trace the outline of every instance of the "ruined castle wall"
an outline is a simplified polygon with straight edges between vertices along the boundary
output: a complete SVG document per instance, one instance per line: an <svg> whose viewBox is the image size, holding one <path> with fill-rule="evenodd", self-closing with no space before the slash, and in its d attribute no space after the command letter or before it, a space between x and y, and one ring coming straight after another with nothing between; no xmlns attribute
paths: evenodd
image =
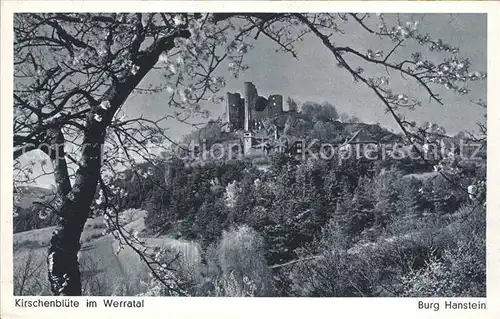
<svg viewBox="0 0 500 319"><path fill-rule="evenodd" d="M278 115L283 113L283 96L278 94L270 95L268 99L258 95L258 92L254 84L250 82L244 82L244 97L242 98L239 93L227 93L227 117L226 119L229 124L228 126L231 131L247 128L246 121L248 121L248 129L255 129L261 121Z"/></svg>
<svg viewBox="0 0 500 319"><path fill-rule="evenodd" d="M258 103L252 111L252 118L256 121L260 121L271 118L275 117L283 112L282 99L282 95L272 95L267 99L259 96Z"/></svg>
<svg viewBox="0 0 500 319"><path fill-rule="evenodd" d="M230 131L243 129L244 119L244 101L239 93L227 93L226 110L226 120L228 124Z"/></svg>
<svg viewBox="0 0 500 319"><path fill-rule="evenodd" d="M277 111L275 112L281 113L283 110L283 97L282 95L274 94L275 95L270 95L268 99L268 108L275 110Z"/></svg>

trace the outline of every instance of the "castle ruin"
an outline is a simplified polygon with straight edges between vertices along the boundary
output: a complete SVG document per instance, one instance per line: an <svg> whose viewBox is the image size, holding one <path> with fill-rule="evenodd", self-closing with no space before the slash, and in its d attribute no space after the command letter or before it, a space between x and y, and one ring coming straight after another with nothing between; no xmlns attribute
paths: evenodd
<svg viewBox="0 0 500 319"><path fill-rule="evenodd" d="M251 82L244 82L243 98L239 93L227 93L226 106L226 114L227 130L231 132L236 131L243 131L243 138L244 152L247 154L255 143L255 138L257 134L262 138L263 132L273 135L277 139L278 132L278 128L272 120L287 111L283 104L283 96L278 94L273 94L266 98L258 95L255 85Z"/></svg>

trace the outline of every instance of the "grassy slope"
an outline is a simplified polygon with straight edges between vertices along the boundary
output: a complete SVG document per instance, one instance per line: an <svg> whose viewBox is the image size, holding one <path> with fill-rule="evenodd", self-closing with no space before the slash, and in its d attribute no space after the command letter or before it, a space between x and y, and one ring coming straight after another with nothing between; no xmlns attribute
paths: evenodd
<svg viewBox="0 0 500 319"><path fill-rule="evenodd" d="M115 252L118 245L112 234L102 235L104 220L100 217L88 221L82 235L82 247L80 259L82 266L82 274L83 278L95 275L98 282L102 284L101 293L106 295L115 294L129 294L138 293L138 281L148 279L146 266L139 257L130 247L126 247L117 254ZM14 234L14 272L21 270L29 253L35 257L35 263L41 266L34 275L38 278L44 278L45 286L43 290L37 289L43 295L50 294L45 279L47 271L45 260L46 253L53 227L40 229ZM180 250L187 259L197 264L200 260L199 246L193 243L173 239L166 237L159 237L155 238L144 238L148 245ZM144 211L131 210L123 213L122 223L128 231L140 233L144 228Z"/></svg>

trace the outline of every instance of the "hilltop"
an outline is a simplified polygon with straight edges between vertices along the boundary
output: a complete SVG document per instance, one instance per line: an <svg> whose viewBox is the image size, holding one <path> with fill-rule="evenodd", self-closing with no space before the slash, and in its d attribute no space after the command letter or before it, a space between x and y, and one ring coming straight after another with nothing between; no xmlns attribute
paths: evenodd
<svg viewBox="0 0 500 319"><path fill-rule="evenodd" d="M372 124L357 122L345 122L341 121L334 107L329 104L308 103L302 111L286 111L267 117L260 117L252 129L246 130L239 128L227 129L227 124L221 120L213 121L183 137L180 142L186 150L180 149L176 154L173 150L169 153L181 155L177 157L189 159L195 156L198 160L189 164L199 164L218 156L221 152L221 147L226 156L220 156L221 159L230 160L227 154L231 154L232 158L240 158L245 157L250 158L279 153L294 153L293 146L297 141L308 145L314 139L317 143L316 148L321 144L329 144L335 147L339 147L353 139L357 135L362 138L356 142L388 144L399 142L401 144L404 140L400 134L396 134L377 124ZM210 154L212 147L214 153ZM204 158L201 162L199 158ZM319 107L322 111L318 112Z"/></svg>

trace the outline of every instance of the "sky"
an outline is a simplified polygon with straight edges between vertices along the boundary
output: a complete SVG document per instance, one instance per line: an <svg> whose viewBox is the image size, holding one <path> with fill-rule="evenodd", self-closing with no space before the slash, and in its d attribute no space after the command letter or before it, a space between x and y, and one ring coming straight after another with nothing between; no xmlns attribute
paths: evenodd
<svg viewBox="0 0 500 319"><path fill-rule="evenodd" d="M297 45L298 60L283 52L276 52L277 46L271 40L260 36L244 60L251 67L236 79L227 72L227 64L221 66L218 74L226 77L227 86L223 92L243 92L243 82L250 81L255 84L260 95L267 97L271 94L282 94L285 100L289 96L298 101L330 102L341 112L357 116L364 122L377 123L397 131L397 126L393 118L385 112L381 101L363 83L353 83L351 75L336 66L334 58L317 37L311 35ZM428 96L414 82L402 80L398 75L392 82L391 88L397 93L409 93L414 97L422 99L422 107L412 112L402 112L410 119L419 123L428 121L435 122L444 127L451 134L464 130L475 131L477 121L483 121L484 109L469 102L481 99L486 101L486 80L467 84L471 91L468 95L461 96L442 87L435 87L435 91L443 98L443 106L429 101ZM407 21L419 21L419 33L432 35L460 48L459 56L469 57L474 70L486 71L487 62L486 51L487 40L486 27L486 14L402 14L398 17L403 23ZM348 45L363 53L368 49L390 51L392 42L381 42L379 38L367 32L354 23L350 23L342 27L346 34L333 36L331 41L338 45ZM153 95L132 96L124 107L128 115L162 116L171 112L166 104L168 93L164 92ZM193 129L188 125L172 121L167 124L171 135L175 140ZM427 49L411 41L401 51L394 55L395 58L409 57L414 52L428 53ZM225 110L225 103L205 106L214 118L222 115ZM158 81L159 74L152 74L142 81L144 85ZM386 19L393 20L398 18L396 14L385 14ZM368 73L371 66L361 65ZM436 54L437 58L451 55Z"/></svg>
<svg viewBox="0 0 500 319"><path fill-rule="evenodd" d="M298 60L283 52L276 52L277 46L262 35L254 43L253 47L245 57L245 63L251 67L235 79L231 76L226 64L222 64L216 74L226 77L226 87L222 92L243 92L243 82L249 81L254 83L260 95L266 97L272 94L281 94L284 98L291 97L300 103L308 101L332 103L338 111L360 118L363 123L378 123L399 133L397 125L392 117L385 112L382 102L363 83L354 83L347 71L337 67L333 56L315 36L306 37L303 42L297 44ZM408 93L411 97L422 99L423 105L412 112L404 112L407 119L421 123L428 121L439 124L450 134L465 130L476 131L476 122L484 120L485 110L469 101L486 100L486 81L473 82L467 86L472 90L468 95L462 96L449 91L442 87L434 87L435 91L443 98L443 106L429 100L428 95L413 82L402 79L399 75L392 78L391 89L396 93ZM440 38L451 45L460 47L459 56L469 57L474 70L486 71L487 61L486 52L487 38L486 29L487 23L485 14L430 14L385 14L386 19L394 21L399 18L403 23L407 21L419 21L419 32ZM127 116L134 117L142 115L151 119L159 118L174 112L167 104L169 94L166 91L151 95L132 95L125 104L123 110ZM393 44L379 39L354 23L341 26L345 34L335 34L331 39L336 45L349 46L361 52L365 52L369 49L389 52ZM168 129L170 138L176 140L191 131L193 127L173 120L164 123ZM414 52L428 53L427 49L410 40L402 49L392 56L396 59L408 57ZM211 118L217 118L225 112L225 103L202 105L211 112ZM161 72L151 72L140 85L146 88L149 83L159 83ZM52 176L45 176L37 180L39 186L49 186L53 181ZM359 64L365 69L365 73L382 71L367 65ZM443 59L443 54L431 55ZM199 118L191 121L198 122Z"/></svg>

